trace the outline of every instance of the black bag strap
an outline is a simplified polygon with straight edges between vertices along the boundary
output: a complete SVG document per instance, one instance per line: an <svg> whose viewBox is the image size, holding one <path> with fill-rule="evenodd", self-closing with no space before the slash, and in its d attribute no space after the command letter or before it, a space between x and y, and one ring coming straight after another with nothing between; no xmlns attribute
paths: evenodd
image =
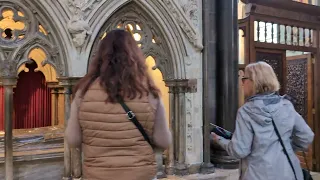
<svg viewBox="0 0 320 180"><path fill-rule="evenodd" d="M130 109L124 102L121 98L118 98L118 101L127 114L128 119L134 124L143 136L145 140L149 143L152 148L153 146L153 144L152 144L150 139L146 132L145 131L142 125L140 124L135 115Z"/></svg>
<svg viewBox="0 0 320 180"><path fill-rule="evenodd" d="M296 174L296 172L295 172L293 164L286 149L281 137L276 125L275 124L274 120L272 118L272 123L274 127L274 128L279 140L285 154L292 169L296 180L298 180Z"/></svg>

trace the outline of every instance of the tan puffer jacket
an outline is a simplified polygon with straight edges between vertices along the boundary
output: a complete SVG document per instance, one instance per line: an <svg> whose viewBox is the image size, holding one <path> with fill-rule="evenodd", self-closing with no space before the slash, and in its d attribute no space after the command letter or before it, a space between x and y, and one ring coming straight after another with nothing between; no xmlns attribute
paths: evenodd
<svg viewBox="0 0 320 180"><path fill-rule="evenodd" d="M134 124L129 120L120 104L104 103L107 96L106 92L102 88L97 81L91 85L83 98L80 106L79 115L79 120L82 131L82 141L83 139L82 149L84 154L83 171L83 175L84 179L93 180L150 180L154 178L156 174L156 168L155 155L150 145L146 142L141 134ZM138 120L143 126L150 138L152 138L154 122L154 118L156 109L150 105L148 96L146 96L140 99L125 100L126 105L135 113Z"/></svg>

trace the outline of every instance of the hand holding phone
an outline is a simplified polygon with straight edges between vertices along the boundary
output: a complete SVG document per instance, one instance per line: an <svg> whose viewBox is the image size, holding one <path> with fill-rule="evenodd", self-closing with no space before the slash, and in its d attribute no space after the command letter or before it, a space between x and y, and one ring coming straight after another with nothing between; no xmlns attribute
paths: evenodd
<svg viewBox="0 0 320 180"><path fill-rule="evenodd" d="M211 131L220 136L226 139L230 139L229 140L231 139L233 134L230 132L218 126L211 123L210 123L213 127L213 129Z"/></svg>

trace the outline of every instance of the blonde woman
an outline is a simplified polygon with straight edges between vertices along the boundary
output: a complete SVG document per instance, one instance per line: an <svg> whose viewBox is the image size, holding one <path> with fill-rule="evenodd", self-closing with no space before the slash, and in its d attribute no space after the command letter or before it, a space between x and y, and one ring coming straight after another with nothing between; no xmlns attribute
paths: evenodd
<svg viewBox="0 0 320 180"><path fill-rule="evenodd" d="M303 175L301 169L299 160L295 154L295 151L302 150L306 150L313 140L314 134L305 121L295 110L291 102L284 96L279 96L278 93L280 86L276 76L271 66L264 62L249 64L245 69L245 74L242 79L245 96L247 97L246 103L238 110L236 122L236 128L231 140L228 140L213 133L213 140L226 150L230 156L240 159L240 180L303 180ZM274 126L273 121L276 126L290 160L291 165L281 144Z"/></svg>

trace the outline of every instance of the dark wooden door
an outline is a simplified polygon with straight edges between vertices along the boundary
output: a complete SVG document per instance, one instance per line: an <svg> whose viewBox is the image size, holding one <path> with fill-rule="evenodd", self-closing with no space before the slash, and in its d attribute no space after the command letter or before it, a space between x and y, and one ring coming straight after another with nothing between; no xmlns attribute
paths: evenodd
<svg viewBox="0 0 320 180"><path fill-rule="evenodd" d="M296 110L306 121L311 128L314 129L313 124L314 124L313 119L314 121L313 114L313 82L312 61L311 54L305 54L303 55L294 56L290 57L287 57L287 79L286 94L290 95L293 99L293 102ZM313 157L313 149L314 145L309 148L307 154L307 158L308 164L310 168L312 167ZM302 155L302 153L298 153L299 158L303 166L306 167L306 163Z"/></svg>

